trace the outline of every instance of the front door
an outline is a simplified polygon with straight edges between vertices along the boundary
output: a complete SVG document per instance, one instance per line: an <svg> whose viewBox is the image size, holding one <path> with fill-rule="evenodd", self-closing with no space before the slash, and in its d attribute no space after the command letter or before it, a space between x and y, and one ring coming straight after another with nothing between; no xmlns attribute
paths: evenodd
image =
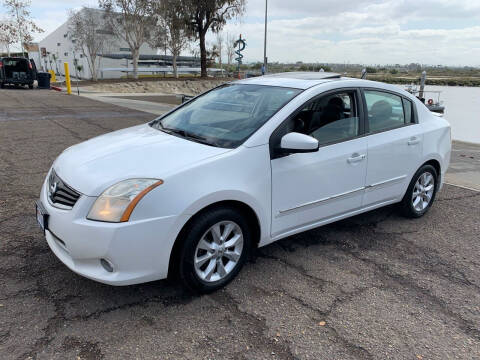
<svg viewBox="0 0 480 360"><path fill-rule="evenodd" d="M285 134L293 131L311 135L319 140L320 146L319 152L293 154L278 157L273 156L271 161L272 177L272 237L276 238L285 236L329 220L361 208L365 183L367 160L367 139L361 136L363 131L360 119L360 105L357 90L346 90L346 91L325 95L311 101L283 124L272 137L272 141L278 141ZM276 144L272 144L273 150Z"/></svg>

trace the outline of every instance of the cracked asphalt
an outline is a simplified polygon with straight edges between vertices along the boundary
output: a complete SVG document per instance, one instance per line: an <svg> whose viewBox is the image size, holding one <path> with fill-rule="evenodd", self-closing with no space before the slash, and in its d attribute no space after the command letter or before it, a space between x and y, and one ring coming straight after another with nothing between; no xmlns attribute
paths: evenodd
<svg viewBox="0 0 480 360"><path fill-rule="evenodd" d="M41 184L54 158L68 146L103 133L148 121L153 115L98 102L83 97L69 96L51 91L0 89L0 359L362 359L480 359L480 193L446 184L429 214L419 220L408 220L399 216L394 207L388 207L282 240L259 250L254 260L247 264L236 280L221 291L205 296L192 296L177 285L164 281L125 287L110 287L77 276L56 259L48 247L34 217L34 201L38 196Z"/></svg>

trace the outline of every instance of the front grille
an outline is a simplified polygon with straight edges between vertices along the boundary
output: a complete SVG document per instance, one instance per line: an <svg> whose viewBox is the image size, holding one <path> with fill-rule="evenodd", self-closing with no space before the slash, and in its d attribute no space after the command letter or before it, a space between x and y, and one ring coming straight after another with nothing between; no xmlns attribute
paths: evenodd
<svg viewBox="0 0 480 360"><path fill-rule="evenodd" d="M55 205L61 205L61 207L72 208L75 204L80 196L80 194L69 186L62 180L58 176L54 170L52 169L51 173L48 180L48 196L51 202Z"/></svg>

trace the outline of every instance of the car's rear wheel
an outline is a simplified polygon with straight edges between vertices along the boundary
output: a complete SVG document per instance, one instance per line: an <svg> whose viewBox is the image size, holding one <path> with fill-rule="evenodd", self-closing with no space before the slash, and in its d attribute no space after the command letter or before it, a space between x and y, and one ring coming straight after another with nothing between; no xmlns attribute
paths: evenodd
<svg viewBox="0 0 480 360"><path fill-rule="evenodd" d="M33 87L33 84L29 84L28 87L29 89L33 89L34 85Z"/></svg>
<svg viewBox="0 0 480 360"><path fill-rule="evenodd" d="M438 176L436 169L430 165L424 165L414 175L401 203L402 212L406 217L417 218L423 216L430 208L433 204L438 186L437 184Z"/></svg>
<svg viewBox="0 0 480 360"><path fill-rule="evenodd" d="M0 88L3 89L5 88L5 84L4 83L0 83Z"/></svg>
<svg viewBox="0 0 480 360"><path fill-rule="evenodd" d="M247 259L251 242L251 233L247 222L241 213L231 208L222 207L209 210L197 216L184 232L183 244L180 253L179 274L182 281L186 287L195 292L206 293L214 291L228 284L238 273Z"/></svg>

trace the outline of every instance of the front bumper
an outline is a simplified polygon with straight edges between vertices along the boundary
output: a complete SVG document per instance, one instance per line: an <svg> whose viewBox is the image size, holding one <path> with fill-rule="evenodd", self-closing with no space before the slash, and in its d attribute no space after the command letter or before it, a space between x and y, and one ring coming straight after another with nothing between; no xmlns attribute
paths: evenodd
<svg viewBox="0 0 480 360"><path fill-rule="evenodd" d="M112 285L127 285L151 281L166 278L168 274L169 258L177 233L176 229L180 220L179 216L168 216L157 218L119 223L110 223L87 220L86 215L97 198L81 195L74 207L70 210L59 209L51 204L48 198L45 181L41 191L40 200L49 215L48 228L45 233L48 244L55 255L68 267L73 271L83 276L96 281ZM101 263L101 258L107 261L114 267L112 272L107 271Z"/></svg>

